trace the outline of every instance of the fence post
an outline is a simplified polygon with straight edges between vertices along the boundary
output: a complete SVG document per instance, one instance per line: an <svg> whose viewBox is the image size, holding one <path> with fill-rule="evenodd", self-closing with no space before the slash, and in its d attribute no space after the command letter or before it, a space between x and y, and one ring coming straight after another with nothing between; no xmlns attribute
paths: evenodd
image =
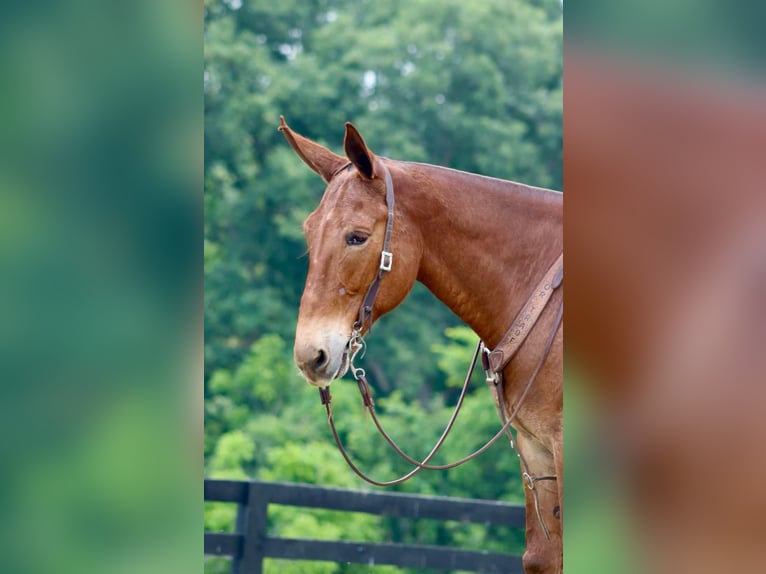
<svg viewBox="0 0 766 574"><path fill-rule="evenodd" d="M247 500L245 500L237 503L237 512L234 531L235 533L240 534L244 533L247 527L247 517L248 511ZM231 563L230 574L242 574L241 561L242 560L241 553L243 547L244 549L244 536L240 548L240 552L232 558Z"/></svg>
<svg viewBox="0 0 766 574"><path fill-rule="evenodd" d="M247 508L243 515L242 525L238 514L238 530L243 536L242 554L236 571L232 569L233 574L262 574L264 554L264 546L267 534L267 524L268 498L262 485L251 481L248 490Z"/></svg>

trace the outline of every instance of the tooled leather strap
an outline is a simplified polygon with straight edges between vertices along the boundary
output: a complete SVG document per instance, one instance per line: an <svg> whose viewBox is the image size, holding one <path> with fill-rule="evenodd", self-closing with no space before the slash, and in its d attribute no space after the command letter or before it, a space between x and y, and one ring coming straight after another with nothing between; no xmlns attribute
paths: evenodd
<svg viewBox="0 0 766 574"><path fill-rule="evenodd" d="M509 363L531 331L553 293L561 285L563 278L563 252L551 266L534 290L525 304L516 316L510 327L501 340L489 354L489 367L493 372L498 373Z"/></svg>
<svg viewBox="0 0 766 574"><path fill-rule="evenodd" d="M550 541L550 534L541 511L536 485L538 481L557 480L557 475L532 476L527 461L521 450L517 448L509 426L506 433L511 446L521 463L525 485L531 492L538 520L546 539ZM505 429L508 418L504 397L504 379L502 371L491 376L486 353L482 351L482 365L487 375L487 382L492 392L493 398ZM563 316L563 302L559 305L553 325L542 354L528 384L516 402L516 407L513 417L517 413L531 387L531 382L535 380L551 348Z"/></svg>
<svg viewBox="0 0 766 574"><path fill-rule="evenodd" d="M394 208L395 202L393 185L389 170L383 165L383 170L385 175L386 193L386 201L388 209L387 221L382 251L378 269L376 273L375 277L369 286L359 310L358 318L355 326L361 333L366 327L368 331L372 323L373 315L373 308L383 276L391 270L392 265L393 255L390 250L390 246L394 220Z"/></svg>

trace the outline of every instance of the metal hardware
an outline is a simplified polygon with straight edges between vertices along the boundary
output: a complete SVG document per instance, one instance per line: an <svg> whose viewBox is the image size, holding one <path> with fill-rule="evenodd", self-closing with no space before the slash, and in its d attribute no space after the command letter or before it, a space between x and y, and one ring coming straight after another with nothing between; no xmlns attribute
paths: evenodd
<svg viewBox="0 0 766 574"><path fill-rule="evenodd" d="M490 351L484 344L483 341L480 343L481 347L481 355L482 367L485 374L485 382L496 386L499 382L499 374L491 369L489 361Z"/></svg>
<svg viewBox="0 0 766 574"><path fill-rule="evenodd" d="M392 265L393 254L385 250L381 252L381 258L380 262L379 269L386 272L391 271Z"/></svg>

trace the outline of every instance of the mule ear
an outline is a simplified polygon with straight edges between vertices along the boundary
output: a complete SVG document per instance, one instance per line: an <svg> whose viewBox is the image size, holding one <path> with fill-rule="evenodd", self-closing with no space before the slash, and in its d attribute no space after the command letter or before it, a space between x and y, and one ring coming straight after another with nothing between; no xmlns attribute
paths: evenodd
<svg viewBox="0 0 766 574"><path fill-rule="evenodd" d="M344 157L334 153L319 144L308 139L292 131L285 122L283 116L280 115L280 125L278 129L284 134L288 142L300 158L314 171L321 176L326 183L329 183L333 176L342 166L347 164L347 160Z"/></svg>
<svg viewBox="0 0 766 574"><path fill-rule="evenodd" d="M375 176L375 156L368 148L358 130L349 122L345 123L346 129L344 140L344 148L347 156L362 176L368 179L373 179Z"/></svg>

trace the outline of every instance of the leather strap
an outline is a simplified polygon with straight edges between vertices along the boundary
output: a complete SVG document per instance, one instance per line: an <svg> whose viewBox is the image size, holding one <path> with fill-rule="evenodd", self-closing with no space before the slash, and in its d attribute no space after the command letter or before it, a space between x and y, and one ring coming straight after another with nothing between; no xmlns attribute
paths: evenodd
<svg viewBox="0 0 766 574"><path fill-rule="evenodd" d="M481 453L477 452L457 462L447 465L431 465L427 464L443 444L455 421L462 405L479 352L479 345L477 345L460 394L452 415L440 438L430 452L422 461L418 461L405 454L385 431L375 413L374 404L363 368L352 370L362 397L364 407L368 409L378 429L397 453L415 467L404 475L390 481L378 481L368 476L357 467L343 445L334 423L331 407L332 398L328 387L320 388L319 392L322 404L325 406L329 424L336 444L349 467L361 478L371 484L378 486L392 486L406 481L422 470L440 470L455 467ZM491 446L486 445L482 452Z"/></svg>
<svg viewBox="0 0 766 574"><path fill-rule="evenodd" d="M380 287L380 283L382 279L392 268L393 255L390 250L390 246L394 220L394 212L395 202L393 185L389 170L383 165L383 170L385 175L386 193L386 202L388 209L386 228L379 266L374 279L369 286L361 305L355 327L360 332L368 331L372 324L374 304Z"/></svg>
<svg viewBox="0 0 766 574"><path fill-rule="evenodd" d="M537 285L525 304L516 316L510 327L503 336L501 340L489 354L489 367L493 372L498 373L508 364L519 349L531 331L553 293L561 285L563 278L563 252L551 266L545 275Z"/></svg>
<svg viewBox="0 0 766 574"><path fill-rule="evenodd" d="M556 475L547 475L534 477L530 475L528 463L520 450L516 448L515 440L509 426L506 425L509 417L505 407L504 396L504 379L502 371L497 373L490 371L488 363L486 349L482 349L482 364L487 376L486 380L491 390L493 398L512 448L519 459L522 467L525 486L531 491L536 512L539 523L547 540L551 538L541 511L536 486L537 481L552 480L558 480ZM529 381L535 380L551 348L563 316L563 303L559 305L552 329L549 335L541 357ZM524 390L517 402L517 407L511 418L514 417L531 387L531 382Z"/></svg>
<svg viewBox="0 0 766 574"><path fill-rule="evenodd" d="M500 415L505 419L499 431L481 447L470 454L449 464L433 465L428 463L443 443L457 416L479 353L479 345L474 353L458 402L448 424L439 440L422 462L418 461L404 453L383 428L376 414L368 383L363 369L351 367L351 371L358 385L362 398L364 407L367 409L380 433L402 458L414 465L413 469L401 477L388 481L377 481L364 474L352 461L340 438L334 423L331 407L332 398L328 387L319 388L321 402L325 407L329 424L335 441L342 455L351 469L360 477L371 484L379 486L390 486L404 482L422 470L445 470L461 465L478 456L491 447L503 434L510 434L510 426L516 418L526 397L550 350L560 323L562 312L560 308L542 354L534 371L527 383L513 411L507 417L504 409ZM526 461L522 458L526 484L533 492L540 520L535 483L539 480L555 480L557 477L530 477ZM547 537L547 528L543 522L543 527Z"/></svg>

